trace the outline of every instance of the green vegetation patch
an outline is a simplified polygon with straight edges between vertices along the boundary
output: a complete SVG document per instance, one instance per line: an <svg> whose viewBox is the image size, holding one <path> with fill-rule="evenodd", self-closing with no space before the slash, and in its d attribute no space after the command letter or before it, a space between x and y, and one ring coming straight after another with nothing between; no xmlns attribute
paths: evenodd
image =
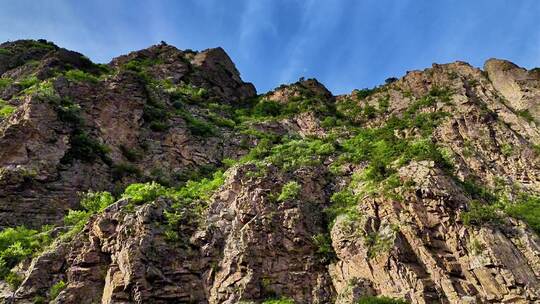
<svg viewBox="0 0 540 304"><path fill-rule="evenodd" d="M57 298L61 291L62 291L66 288L67 284L62 280L60 281L59 281L52 286L51 287L49 293L49 298L53 300Z"/></svg>
<svg viewBox="0 0 540 304"><path fill-rule="evenodd" d="M27 89L39 83L41 81L35 76L30 76L28 77L23 79L15 83L21 87L22 91L23 90Z"/></svg>
<svg viewBox="0 0 540 304"><path fill-rule="evenodd" d="M143 118L145 122L149 123L149 126L153 131L160 132L167 130L169 126L167 122L168 120L169 114L166 109L166 108L163 104L149 100L145 105L143 109Z"/></svg>
<svg viewBox="0 0 540 304"><path fill-rule="evenodd" d="M0 100L0 118L4 118L5 119L9 117L15 112L16 108L14 106L7 104L7 102L1 99Z"/></svg>
<svg viewBox="0 0 540 304"><path fill-rule="evenodd" d="M100 158L106 163L110 163L110 159L108 157L109 148L95 139L90 136L85 132L81 130L78 130L72 134L70 141L71 146L64 156L61 161L63 163L69 163L75 159L79 159L84 162L90 163L95 161L96 159Z"/></svg>
<svg viewBox="0 0 540 304"><path fill-rule="evenodd" d="M170 95L172 100L176 101L192 103L199 103L207 99L209 95L208 91L204 88L200 87L196 87L190 84L184 84L176 86L174 85L165 83L166 89L165 91Z"/></svg>
<svg viewBox="0 0 540 304"><path fill-rule="evenodd" d="M113 165L111 172L114 181L122 180L125 177L129 177L131 176L136 177L140 177L142 174L141 170L136 166L130 163L121 162Z"/></svg>
<svg viewBox="0 0 540 304"><path fill-rule="evenodd" d="M155 58L157 59L149 58L136 58L138 59L133 59L125 63L121 68L135 72L139 73L144 71L149 67L162 63L162 60Z"/></svg>
<svg viewBox="0 0 540 304"><path fill-rule="evenodd" d="M84 194L80 203L83 209L79 210L69 210L68 214L64 218L64 224L72 228L61 236L63 237L61 238L69 240L82 230L91 216L101 212L109 206L114 203L115 199L109 192L89 192Z"/></svg>
<svg viewBox="0 0 540 304"><path fill-rule="evenodd" d="M336 218L340 215L346 216L348 220L356 221L359 219L360 215L357 209L357 206L359 199L358 195L354 194L351 189L345 189L341 191L336 192L332 195L331 200L332 204L328 208L324 209L329 221L330 227L334 224Z"/></svg>
<svg viewBox="0 0 540 304"><path fill-rule="evenodd" d="M380 182L388 178L396 171L396 167L400 167L412 161L431 160L445 168L451 168L452 164L448 163L446 158L430 137L434 129L447 114L443 112L419 112L422 108L433 106L439 101L448 102L449 98L447 90L434 89L427 96L416 101L410 105L401 117L391 116L384 125L378 128L366 128L358 130L356 136L343 142L344 154L340 156L337 164L351 162L355 163L368 162L364 176L367 181ZM398 131L416 130L419 136L415 139L408 139L402 136L398 136Z"/></svg>
<svg viewBox="0 0 540 304"><path fill-rule="evenodd" d="M186 111L180 110L176 112L185 120L185 121L188 128L192 134L196 136L207 137L214 135L216 131L213 125L210 124L204 120L195 117Z"/></svg>
<svg viewBox="0 0 540 304"><path fill-rule="evenodd" d="M317 247L316 253L322 263L328 263L336 258L336 254L332 245L331 237L329 233L318 233L312 237L313 244Z"/></svg>
<svg viewBox="0 0 540 304"><path fill-rule="evenodd" d="M69 80L75 82L85 82L96 83L100 80L96 76L81 70L77 69L73 69L66 72L65 73L65 77Z"/></svg>
<svg viewBox="0 0 540 304"><path fill-rule="evenodd" d="M122 197L130 199L130 203L137 204L151 202L160 197L171 199L173 202L171 206L164 214L166 221L165 230L165 234L168 239L172 241L181 241L181 234L184 229L192 229L197 226L207 206L208 201L213 192L219 188L224 183L225 177L222 171L218 171L213 174L212 178L204 178L199 181L188 181L182 188L167 188L155 182L140 184L133 184L127 187Z"/></svg>
<svg viewBox="0 0 540 304"><path fill-rule="evenodd" d="M18 276L10 271L12 268L25 259L40 251L51 242L51 238L49 234L51 227L49 226L44 226L40 231L26 228L23 226L12 228L6 228L0 232L0 278L10 282L15 288L17 284L16 284Z"/></svg>
<svg viewBox="0 0 540 304"><path fill-rule="evenodd" d="M523 221L533 230L540 235L540 196L517 191L519 192L509 195L504 192L504 188L498 188L493 191L487 188L480 186L472 181L468 180L460 184L472 199L469 203L466 211L461 214L461 219L465 225L474 226L480 226L484 225L497 226L503 223L506 215Z"/></svg>
<svg viewBox="0 0 540 304"><path fill-rule="evenodd" d="M280 298L278 299L271 299L265 300L261 303L264 304L293 304L295 303L293 299L289 298Z"/></svg>
<svg viewBox="0 0 540 304"><path fill-rule="evenodd" d="M475 200L469 202L468 210L462 213L461 218L465 225L476 225L493 224L497 224L501 223L502 219L498 206L486 204Z"/></svg>
<svg viewBox="0 0 540 304"><path fill-rule="evenodd" d="M406 304L409 303L405 301L405 300L392 298L383 296L366 296L361 298L356 302L354 303L359 304Z"/></svg>
<svg viewBox="0 0 540 304"><path fill-rule="evenodd" d="M272 146L271 140L264 140L260 142L258 146L250 151L240 162L263 162L270 163L287 171L292 171L301 167L321 164L324 159L335 151L334 145L327 139L284 139L284 143Z"/></svg>
<svg viewBox="0 0 540 304"><path fill-rule="evenodd" d="M0 91L4 90L6 88L13 83L13 79L6 77L1 77L0 80Z"/></svg>
<svg viewBox="0 0 540 304"><path fill-rule="evenodd" d="M171 208L164 213L166 220L166 235L169 240L174 241L182 241L182 231L185 229L192 229L200 224L203 215L207 207L207 203L212 195L218 188L222 186L225 180L225 176L223 172L217 170L211 178L204 178L199 181L188 181L185 186L171 193L173 200Z"/></svg>
<svg viewBox="0 0 540 304"><path fill-rule="evenodd" d="M278 201L282 202L284 201L296 199L299 194L301 189L301 185L298 182L294 181L290 181L283 186L280 194L277 199Z"/></svg>
<svg viewBox="0 0 540 304"><path fill-rule="evenodd" d="M528 109L524 109L524 110L517 111L517 114L521 117L525 119L526 121L530 122L534 122L535 120L534 116L532 115Z"/></svg>
<svg viewBox="0 0 540 304"><path fill-rule="evenodd" d="M506 204L504 210L508 215L521 220L525 222L532 229L537 233L540 234L540 196L536 196L523 194L522 193L515 203L511 204Z"/></svg>
<svg viewBox="0 0 540 304"><path fill-rule="evenodd" d="M12 54L13 53L9 50L5 48L0 48L0 55L7 56L11 56Z"/></svg>

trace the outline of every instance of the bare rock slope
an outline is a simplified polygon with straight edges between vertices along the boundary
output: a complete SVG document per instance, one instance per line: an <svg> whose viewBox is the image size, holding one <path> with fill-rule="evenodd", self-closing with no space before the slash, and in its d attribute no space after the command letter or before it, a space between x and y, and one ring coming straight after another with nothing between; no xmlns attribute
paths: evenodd
<svg viewBox="0 0 540 304"><path fill-rule="evenodd" d="M490 59L482 70L461 62L433 66L425 70L409 72L402 78L372 89L355 90L349 95L334 96L315 79L302 80L258 96L253 85L243 82L232 61L221 48L195 52L162 44L122 56L105 65L96 65L80 54L62 49L49 42L28 40L0 44L0 227L0 274L4 283L2 298L7 303L361 303L389 303L540 303L540 71L523 69L507 61Z"/></svg>

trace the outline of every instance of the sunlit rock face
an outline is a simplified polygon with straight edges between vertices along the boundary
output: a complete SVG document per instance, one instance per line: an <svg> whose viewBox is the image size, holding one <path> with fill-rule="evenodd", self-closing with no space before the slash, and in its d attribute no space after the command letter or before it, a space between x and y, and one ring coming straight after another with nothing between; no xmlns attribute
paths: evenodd
<svg viewBox="0 0 540 304"><path fill-rule="evenodd" d="M0 225L4 230L0 235L2 298L7 303L261 303L277 298L282 303L355 303L363 298L384 296L414 303L534 303L540 300L540 168L540 70L527 70L503 60L489 59L482 70L463 62L438 64L373 89L358 90L336 97L315 79L303 79L258 96L253 85L243 81L233 62L221 47L202 51L180 50L164 43L116 58L106 65L95 64L79 53L63 49L49 42L25 40L0 44ZM24 226L35 230L7 229Z"/></svg>

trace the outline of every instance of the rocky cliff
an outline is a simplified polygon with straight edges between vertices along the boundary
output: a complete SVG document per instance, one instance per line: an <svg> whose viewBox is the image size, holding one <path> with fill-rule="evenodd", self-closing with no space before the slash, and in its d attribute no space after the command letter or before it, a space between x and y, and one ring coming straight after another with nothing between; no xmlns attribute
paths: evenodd
<svg viewBox="0 0 540 304"><path fill-rule="evenodd" d="M252 84L243 82L233 63L221 47L202 51L180 50L164 43L114 59L108 64L95 64L81 54L63 49L47 41L25 40L0 44L0 243L0 272L4 303L536 303L540 297L540 70L526 70L504 60L490 59L481 70L461 61L420 70L372 89L354 90L350 95L334 96L316 79L301 80L258 96Z"/></svg>

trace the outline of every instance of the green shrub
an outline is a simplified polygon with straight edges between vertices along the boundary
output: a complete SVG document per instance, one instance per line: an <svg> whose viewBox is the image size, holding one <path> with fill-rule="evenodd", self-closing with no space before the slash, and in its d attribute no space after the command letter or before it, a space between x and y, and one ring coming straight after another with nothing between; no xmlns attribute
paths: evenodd
<svg viewBox="0 0 540 304"><path fill-rule="evenodd" d="M129 61L123 65L123 68L134 72L141 72L144 65L141 61L137 60L131 60Z"/></svg>
<svg viewBox="0 0 540 304"><path fill-rule="evenodd" d="M186 120L188 128L193 135L197 136L201 136L205 137L213 135L215 131L213 127L213 126L202 120L192 117L190 117Z"/></svg>
<svg viewBox="0 0 540 304"><path fill-rule="evenodd" d="M513 151L513 147L509 144L504 143L506 144L501 145L501 153L507 157L512 155Z"/></svg>
<svg viewBox="0 0 540 304"><path fill-rule="evenodd" d="M216 171L211 178L205 178L199 181L188 181L185 186L177 190L170 191L168 196L173 199L173 203L170 209L165 211L166 225L166 229L165 233L168 240L173 241L177 241L181 240L182 232L184 228L188 229L192 229L197 226L207 206L207 202L215 191L222 186L225 180L224 174L220 171Z"/></svg>
<svg viewBox="0 0 540 304"><path fill-rule="evenodd" d="M40 231L25 228L23 225L15 228L6 228L0 232L0 278L5 278L10 274L10 270L20 262L46 246L51 242L48 229L50 227L45 227ZM14 280L15 279L12 274L10 279Z"/></svg>
<svg viewBox="0 0 540 304"><path fill-rule="evenodd" d="M33 86L39 83L41 81L35 76L30 76L28 77L23 79L17 82L18 85L24 90Z"/></svg>
<svg viewBox="0 0 540 304"><path fill-rule="evenodd" d="M398 81L398 78L394 77L390 77L386 79L385 80L385 84L390 84L394 82Z"/></svg>
<svg viewBox="0 0 540 304"><path fill-rule="evenodd" d="M376 108L374 106L367 104L363 109L363 116L367 119L372 119L376 117L377 113L378 113Z"/></svg>
<svg viewBox="0 0 540 304"><path fill-rule="evenodd" d="M40 50L51 51L57 49L57 47L52 43L44 39L39 39L37 40L27 40L23 42L24 44L23 48L28 49L34 51Z"/></svg>
<svg viewBox="0 0 540 304"><path fill-rule="evenodd" d="M12 290L16 290L20 285L22 283L23 279L21 276L14 272L9 272L5 277L4 279L8 285L9 285Z"/></svg>
<svg viewBox="0 0 540 304"><path fill-rule="evenodd" d="M69 210L67 215L64 218L64 224L72 228L66 232L60 237L64 240L69 240L82 230L92 215L99 213L109 206L114 203L115 199L109 192L89 192L82 195L80 204L84 208L81 210Z"/></svg>
<svg viewBox="0 0 540 304"><path fill-rule="evenodd" d="M59 97L54 88L54 87L53 83L51 79L43 81L42 81L35 84L23 90L22 92L27 95L35 94L43 98L46 98L52 101L55 101L59 99Z"/></svg>
<svg viewBox="0 0 540 304"><path fill-rule="evenodd" d="M420 109L433 105L439 100L448 98L445 91L431 91L430 94L412 103L401 117L391 116L383 126L376 128L368 128L357 130L357 135L342 142L343 153L338 159L336 165L347 162L360 163L364 162L368 163L363 175L363 179L376 183L380 183L394 174L397 166L403 166L411 161L432 160L445 169L452 168L452 164L446 161L440 150L430 138L430 136L434 129L446 115L444 112L418 113ZM417 129L422 137L414 140L408 140L396 135L396 131L404 130Z"/></svg>
<svg viewBox="0 0 540 304"><path fill-rule="evenodd" d="M532 229L537 233L540 234L540 196L521 195L514 204L511 203L507 204L505 210L507 214L513 217L521 220L525 222Z"/></svg>
<svg viewBox="0 0 540 304"><path fill-rule="evenodd" d="M532 115L528 109L524 109L524 110L517 111L517 114L521 117L525 119L526 121L531 122L535 121L535 119L533 115Z"/></svg>
<svg viewBox="0 0 540 304"><path fill-rule="evenodd" d="M142 157L142 154L138 150L129 148L127 146L123 145L121 145L120 148L120 150L122 154L128 161L133 162L139 161Z"/></svg>
<svg viewBox="0 0 540 304"><path fill-rule="evenodd" d="M156 121L160 121L164 120L168 118L168 114L164 106L160 104L146 103L143 109L143 119L148 122Z"/></svg>
<svg viewBox="0 0 540 304"><path fill-rule="evenodd" d="M380 230L376 232L369 233L364 235L364 244L368 249L367 255L369 259L372 259L379 255L379 254L387 252L391 250L394 244L395 236L395 232L397 231L397 227L393 227L393 232L388 234L384 233Z"/></svg>
<svg viewBox="0 0 540 304"><path fill-rule="evenodd" d="M327 263L334 259L336 256L332 243L330 235L327 233L321 233L314 235L312 238L313 243L317 248L316 254L320 257L323 263Z"/></svg>
<svg viewBox="0 0 540 304"><path fill-rule="evenodd" d="M280 115L281 114L281 110L284 106L275 101L265 99L261 99L256 105L253 109L253 115L260 117L270 116L272 117L276 117Z"/></svg>
<svg viewBox="0 0 540 304"><path fill-rule="evenodd" d="M1 77L0 80L0 91L4 90L6 88L13 83L13 80L11 78L5 77Z"/></svg>
<svg viewBox="0 0 540 304"><path fill-rule="evenodd" d="M540 156L540 144L534 144L533 143L532 148L536 156Z"/></svg>
<svg viewBox="0 0 540 304"><path fill-rule="evenodd" d="M163 132L169 129L170 125L168 123L164 122L156 121L152 121L149 126L151 130L155 131L156 132Z"/></svg>
<svg viewBox="0 0 540 304"><path fill-rule="evenodd" d="M149 176L150 180L154 181L166 187L170 187L176 183L173 181L171 172L163 168L158 167L154 167L150 172Z"/></svg>
<svg viewBox="0 0 540 304"><path fill-rule="evenodd" d="M168 118L168 113L163 104L152 102L148 102L143 109L143 119L148 123L150 128L154 131L159 132L163 132L169 128L168 122L167 124Z"/></svg>
<svg viewBox="0 0 540 304"><path fill-rule="evenodd" d="M210 113L208 117L215 125L223 127L232 128L236 125L235 121L234 120L223 117L215 113Z"/></svg>
<svg viewBox="0 0 540 304"><path fill-rule="evenodd" d="M216 165L212 164L204 164L191 168L187 168L174 174L174 178L180 183L185 183L190 180L200 180L204 178L210 178L215 171L216 173ZM223 160L224 163L227 160Z"/></svg>
<svg viewBox="0 0 540 304"><path fill-rule="evenodd" d="M204 178L199 181L188 181L184 187L177 191L173 192L173 196L176 200L185 199L195 199L208 200L214 191L218 189L223 184L225 180L225 174L221 171L215 171L211 178Z"/></svg>
<svg viewBox="0 0 540 304"><path fill-rule="evenodd" d="M277 199L277 200L281 202L289 200L296 199L301 189L301 186L298 182L294 181L290 181L283 186L280 194Z"/></svg>
<svg viewBox="0 0 540 304"><path fill-rule="evenodd" d="M122 196L124 198L128 198L132 202L136 204L140 204L152 201L156 199L161 196L167 196L170 192L168 189L159 184L155 182L149 183L138 183L129 185L125 190Z"/></svg>
<svg viewBox="0 0 540 304"><path fill-rule="evenodd" d="M277 299L271 299L265 300L261 303L264 304L292 304L296 303L290 298L281 298Z"/></svg>
<svg viewBox="0 0 540 304"><path fill-rule="evenodd" d="M297 83L293 88L296 92L296 94L288 99L286 103L281 103L273 100L269 100L266 96L259 96L245 103L247 107L238 109L235 112L235 121L239 122L252 121L258 121L279 118L283 118L309 111L321 115L327 116L335 114L334 106L326 102L326 97L317 95Z"/></svg>
<svg viewBox="0 0 540 304"><path fill-rule="evenodd" d="M473 255L479 255L483 253L486 248L485 249L485 245L481 243L478 239L472 239L469 244L468 248Z"/></svg>
<svg viewBox="0 0 540 304"><path fill-rule="evenodd" d="M7 56L13 55L11 54L13 53L9 50L5 48L0 48L0 55Z"/></svg>
<svg viewBox="0 0 540 304"><path fill-rule="evenodd" d="M62 280L52 285L49 292L49 298L52 300L56 299L61 292L66 288L67 284Z"/></svg>
<svg viewBox="0 0 540 304"><path fill-rule="evenodd" d="M296 140L288 140L282 144L276 145L268 150L264 154L268 155L264 159L264 161L271 163L287 171L296 169L305 166L313 166L321 163L324 158L335 152L335 147L331 143L318 139L300 139ZM254 157L251 153L247 156Z"/></svg>
<svg viewBox="0 0 540 304"><path fill-rule="evenodd" d="M336 117L328 116L327 117L326 116L322 122L321 121L321 126L324 128L328 129L334 127L338 124L338 119L337 121Z"/></svg>
<svg viewBox="0 0 540 304"><path fill-rule="evenodd" d="M344 215L350 220L355 220L359 219L359 214L357 208L358 200L358 196L354 194L350 189L346 189L341 191L334 193L331 198L332 205L325 209L325 212L327 216L330 227L334 224L336 218L340 215Z"/></svg>
<svg viewBox="0 0 540 304"><path fill-rule="evenodd" d="M165 82L161 84L166 87L166 91L170 96L172 100L189 102L196 103L201 103L204 99L208 98L208 92L205 88L199 87L194 86L190 84L184 84L179 86L175 86L172 82Z"/></svg>
<svg viewBox="0 0 540 304"><path fill-rule="evenodd" d="M489 189L478 184L472 179L467 179L464 181L457 181L463 188L466 193L474 200L480 200L489 204L493 204L498 202L499 198L490 191Z"/></svg>
<svg viewBox="0 0 540 304"><path fill-rule="evenodd" d="M354 92L355 96L358 100L360 100L364 99L369 96L376 92L377 90L376 88L372 89L371 89L363 88L365 89L357 90Z"/></svg>
<svg viewBox="0 0 540 304"><path fill-rule="evenodd" d="M16 108L16 107L10 105L5 102L4 100L0 99L0 118L7 118L13 114L15 112Z"/></svg>
<svg viewBox="0 0 540 304"><path fill-rule="evenodd" d="M468 210L461 214L461 219L465 225L472 225L495 224L499 224L502 219L497 206L482 203L478 201L473 200L469 202Z"/></svg>
<svg viewBox="0 0 540 304"><path fill-rule="evenodd" d="M177 110L177 112L185 121L188 128L193 135L198 136L207 137L213 135L215 132L215 127L203 120L196 118L188 112L183 110Z"/></svg>
<svg viewBox="0 0 540 304"><path fill-rule="evenodd" d="M68 163L75 159L80 159L81 161L89 163L94 161L98 158L101 158L105 163L109 163L110 159L106 156L110 149L108 147L100 143L96 140L90 137L87 133L83 131L77 130L73 135L72 133L70 144L71 146L64 156L61 161L63 163Z"/></svg>
<svg viewBox="0 0 540 304"><path fill-rule="evenodd" d="M83 122L80 112L81 109L79 105L72 102L64 99L55 107L58 117L62 121L70 124L74 127L80 127Z"/></svg>
<svg viewBox="0 0 540 304"><path fill-rule="evenodd" d="M366 296L361 298L355 303L358 304L406 304L408 303L404 300L381 296L377 297L373 296Z"/></svg>
<svg viewBox="0 0 540 304"><path fill-rule="evenodd" d="M123 69L132 71L138 73L144 73L144 72L147 68L161 63L161 59L157 59L145 58L146 59L136 58L138 59L133 59L129 61L122 66Z"/></svg>
<svg viewBox="0 0 540 304"><path fill-rule="evenodd" d="M78 69L74 69L66 72L65 73L66 78L71 81L76 82L85 82L96 83L100 80L97 77L91 74Z"/></svg>
<svg viewBox="0 0 540 304"><path fill-rule="evenodd" d="M88 220L91 215L90 213L84 210L69 210L67 215L63 218L65 226L76 226L79 224L84 224Z"/></svg>
<svg viewBox="0 0 540 304"><path fill-rule="evenodd" d="M100 143L89 135L83 128L84 126L84 121L80 113L80 106L69 99L64 98L62 99L53 97L55 96L54 88L47 82L43 82L39 87L43 86L47 92L46 94L50 97L59 119L63 122L69 124L72 129L70 140L70 148L65 154L61 161L63 163L71 163L74 159L78 159L84 162L89 163L94 161L99 158L103 160L106 164L110 164L110 160L107 155L110 149L105 145Z"/></svg>
<svg viewBox="0 0 540 304"><path fill-rule="evenodd" d="M390 105L389 102L390 97L388 94L387 96L380 98L379 97L378 104L378 109L379 113L386 113L388 110Z"/></svg>
<svg viewBox="0 0 540 304"><path fill-rule="evenodd" d="M109 206L114 203L115 199L109 192L88 192L83 195L80 203L82 207L88 211L93 213L97 213L101 212Z"/></svg>

